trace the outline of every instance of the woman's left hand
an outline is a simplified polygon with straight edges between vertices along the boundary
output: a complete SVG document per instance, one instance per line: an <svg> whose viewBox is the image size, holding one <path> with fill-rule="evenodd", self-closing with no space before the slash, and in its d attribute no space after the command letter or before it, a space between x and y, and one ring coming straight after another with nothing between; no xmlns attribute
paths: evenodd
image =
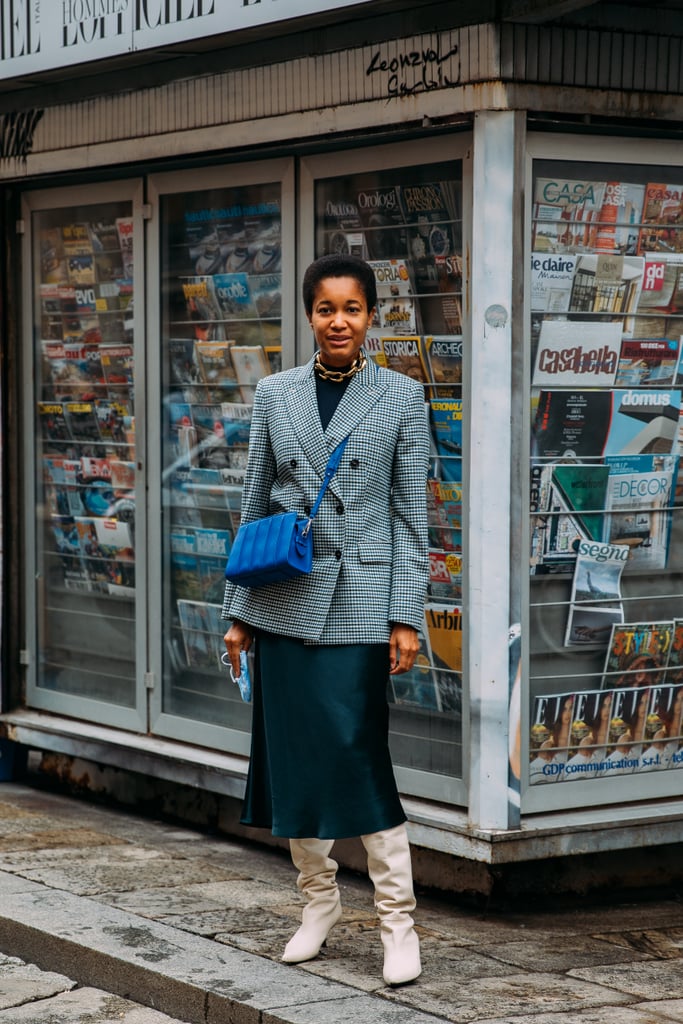
<svg viewBox="0 0 683 1024"><path fill-rule="evenodd" d="M407 672L412 668L419 650L419 637L417 631L412 627L398 623L392 626L389 643L390 651L390 675L395 675Z"/></svg>

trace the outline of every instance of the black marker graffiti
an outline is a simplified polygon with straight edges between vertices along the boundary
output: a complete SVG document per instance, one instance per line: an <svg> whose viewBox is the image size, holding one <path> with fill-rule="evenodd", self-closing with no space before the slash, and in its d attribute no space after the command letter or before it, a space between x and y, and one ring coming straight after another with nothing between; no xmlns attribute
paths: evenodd
<svg viewBox="0 0 683 1024"><path fill-rule="evenodd" d="M398 98L457 85L459 78L459 67L455 78L451 78L444 70L444 64L458 53L458 47L454 46L444 54L432 48L405 52L390 59L381 57L380 51L376 51L366 69L366 76L381 73L387 74L387 93L389 98ZM411 73L411 69L418 70Z"/></svg>

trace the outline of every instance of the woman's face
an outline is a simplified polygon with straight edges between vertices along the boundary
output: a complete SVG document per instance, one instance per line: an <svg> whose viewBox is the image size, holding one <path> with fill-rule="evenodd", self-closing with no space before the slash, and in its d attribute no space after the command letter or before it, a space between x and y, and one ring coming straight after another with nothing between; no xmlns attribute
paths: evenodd
<svg viewBox="0 0 683 1024"><path fill-rule="evenodd" d="M320 350L322 362L330 366L343 367L352 363L361 348L374 311L367 309L367 301L358 281L352 277L332 277L321 280L315 292L313 306L309 320L313 328L315 340Z"/></svg>

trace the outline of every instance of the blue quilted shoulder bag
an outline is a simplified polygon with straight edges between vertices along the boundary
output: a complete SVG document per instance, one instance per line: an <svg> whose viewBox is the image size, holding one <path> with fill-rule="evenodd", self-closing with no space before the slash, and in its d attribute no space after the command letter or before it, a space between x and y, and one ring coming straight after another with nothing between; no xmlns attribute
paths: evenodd
<svg viewBox="0 0 683 1024"><path fill-rule="evenodd" d="M241 586L256 588L311 572L313 557L313 535L311 527L329 484L338 468L349 437L345 437L334 450L327 464L322 485L308 517L301 517L295 512L286 512L262 518L240 526L231 549L225 572L226 579Z"/></svg>

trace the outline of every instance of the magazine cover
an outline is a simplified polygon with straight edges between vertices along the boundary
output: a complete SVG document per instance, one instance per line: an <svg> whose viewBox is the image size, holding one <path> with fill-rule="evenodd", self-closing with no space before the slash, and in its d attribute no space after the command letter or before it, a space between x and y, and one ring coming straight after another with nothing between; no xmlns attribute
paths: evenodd
<svg viewBox="0 0 683 1024"><path fill-rule="evenodd" d="M595 248L597 222L601 211L606 183L586 180L537 177L534 186L533 230L532 249L539 252L562 253L569 251L590 251Z"/></svg>
<svg viewBox="0 0 683 1024"><path fill-rule="evenodd" d="M462 483L430 478L428 482L427 499L429 540L430 546L443 549L448 552L462 553Z"/></svg>
<svg viewBox="0 0 683 1024"><path fill-rule="evenodd" d="M261 378L268 375L270 371L269 364L263 349L260 345L233 345L229 350L243 403L248 403L253 401L256 385Z"/></svg>
<svg viewBox="0 0 683 1024"><path fill-rule="evenodd" d="M121 399L121 389L130 389L133 384L134 354L132 345L101 347L101 358L105 379L110 390L109 397L114 400Z"/></svg>
<svg viewBox="0 0 683 1024"><path fill-rule="evenodd" d="M400 259L368 260L374 272L377 286L377 304L374 318L371 327L382 329L396 335L414 335L417 329L416 306L406 260Z"/></svg>
<svg viewBox="0 0 683 1024"><path fill-rule="evenodd" d="M77 591L91 591L91 586L86 567L81 554L80 540L76 523L74 519L70 517L53 516L51 522L58 558L60 581L66 589Z"/></svg>
<svg viewBox="0 0 683 1024"><path fill-rule="evenodd" d="M110 250L116 250L120 248L120 244L115 222L112 220L92 222L89 225L90 236L93 252L104 252Z"/></svg>
<svg viewBox="0 0 683 1024"><path fill-rule="evenodd" d="M427 711L441 711L440 696L432 668L427 634L425 629L418 630L419 650L412 668L408 672L389 677L389 691L388 695L390 703L421 709Z"/></svg>
<svg viewBox="0 0 683 1024"><path fill-rule="evenodd" d="M605 537L608 542L629 545L629 569L638 568L661 569L667 565L672 519L671 510L674 504L679 461L679 456L661 456L644 455L628 458L606 457L609 473L606 502Z"/></svg>
<svg viewBox="0 0 683 1024"><path fill-rule="evenodd" d="M532 386L537 387L610 387L614 382L620 355L622 330L620 323L595 322L587 321L546 320L542 324L533 374Z"/></svg>
<svg viewBox="0 0 683 1024"><path fill-rule="evenodd" d="M612 694L604 691L580 691L573 694L572 719L570 730L568 756L559 777L559 781L584 781L599 777L606 766L605 759L608 752L610 720L612 704Z"/></svg>
<svg viewBox="0 0 683 1024"><path fill-rule="evenodd" d="M584 647L605 644L609 639L612 623L622 623L624 619L621 589L621 575L629 556L629 547L624 544L605 544L583 540L578 544L564 645ZM587 627L587 613L597 612L593 625ZM596 625L599 632L596 636Z"/></svg>
<svg viewBox="0 0 683 1024"><path fill-rule="evenodd" d="M649 685L657 685L663 681L665 667L673 638L673 620L664 620L659 622L641 622L613 625L605 660L602 684L602 689L630 688Z"/></svg>
<svg viewBox="0 0 683 1024"><path fill-rule="evenodd" d="M462 554L451 551L441 550L430 548L428 553L429 561L429 575L428 593L431 599L445 601L462 601Z"/></svg>
<svg viewBox="0 0 683 1024"><path fill-rule="evenodd" d="M50 513L55 516L68 517L80 515L83 511L77 480L77 473L80 468L80 463L76 460L69 460L61 456L44 455L42 460L45 495Z"/></svg>
<svg viewBox="0 0 683 1024"><path fill-rule="evenodd" d="M222 340L225 336L222 322L225 317L218 301L213 276L198 276L181 279L181 284L187 307L188 319L192 322L196 339L204 341Z"/></svg>
<svg viewBox="0 0 683 1024"><path fill-rule="evenodd" d="M683 312L683 253L671 253L659 252L655 254L646 252L641 290L636 312L645 315L655 313L674 314Z"/></svg>
<svg viewBox="0 0 683 1024"><path fill-rule="evenodd" d="M106 384L101 359L101 350L98 344L74 344L59 342L46 342L43 346L48 379L53 389L53 394L56 399L87 399L106 392Z"/></svg>
<svg viewBox="0 0 683 1024"><path fill-rule="evenodd" d="M370 260L383 260L403 254L407 251L406 229L397 187L389 185L361 189L356 198L356 206L368 251Z"/></svg>
<svg viewBox="0 0 683 1024"><path fill-rule="evenodd" d="M273 320L279 323L282 313L282 293L281 274L260 272L249 277L249 285L256 312L260 320Z"/></svg>
<svg viewBox="0 0 683 1024"><path fill-rule="evenodd" d="M458 604L428 601L425 606L425 619L432 666L437 671L462 673L462 607Z"/></svg>
<svg viewBox="0 0 683 1024"><path fill-rule="evenodd" d="M636 454L652 452L671 454L676 443L681 401L681 390L630 389L610 391L597 389L576 391L541 390L533 429L532 454L540 458L576 457L597 457L608 454Z"/></svg>
<svg viewBox="0 0 683 1024"><path fill-rule="evenodd" d="M381 341L384 358L384 365L391 369L404 374L421 383L426 383L428 378L421 337L414 334L414 336L382 337Z"/></svg>
<svg viewBox="0 0 683 1024"><path fill-rule="evenodd" d="M573 715L574 693L562 693L556 695L538 696L534 700L529 739L530 762L529 767L529 785L543 783L556 782L561 776L568 757L570 742L570 732Z"/></svg>
<svg viewBox="0 0 683 1024"><path fill-rule="evenodd" d="M596 235L595 246L597 250L630 254L635 254L637 250L639 232L645 196L645 185L618 181L606 182Z"/></svg>
<svg viewBox="0 0 683 1024"><path fill-rule="evenodd" d="M96 443L101 440L96 410L94 404L89 402L69 402L64 405L65 413L69 426L71 436L74 441L84 443Z"/></svg>
<svg viewBox="0 0 683 1024"><path fill-rule="evenodd" d="M210 631L210 620L207 606L204 602L179 598L177 602L178 613L179 617L188 666L203 669L216 669L218 665L215 643Z"/></svg>
<svg viewBox="0 0 683 1024"><path fill-rule="evenodd" d="M459 482L462 480L462 418L463 400L459 398L431 398L430 403L430 415L434 439L439 457L440 475L443 480Z"/></svg>
<svg viewBox="0 0 683 1024"><path fill-rule="evenodd" d="M583 541L593 543L602 541L604 526L604 509L609 473L607 466L596 463L546 463L532 465L530 499L531 556L530 565L532 574L573 573L579 544Z"/></svg>
<svg viewBox="0 0 683 1024"><path fill-rule="evenodd" d="M666 669L665 682L669 684L683 684L683 619L679 618L674 618L673 623L673 634L666 664Z"/></svg>
<svg viewBox="0 0 683 1024"><path fill-rule="evenodd" d="M672 685L653 686L646 728L646 735L656 745L654 751L644 751L643 762L648 755L654 759L643 767L647 768L680 768L683 764L683 686L680 682Z"/></svg>
<svg viewBox="0 0 683 1024"><path fill-rule="evenodd" d="M237 381L230 353L230 349L234 343L230 341L195 341L194 346L195 362L199 369L203 381L207 384L222 387L237 387Z"/></svg>
<svg viewBox="0 0 683 1024"><path fill-rule="evenodd" d="M132 416L130 403L126 402L116 402L108 400L99 400L94 403L100 437L103 441L118 444L123 444L127 443L128 432L130 428Z"/></svg>
<svg viewBox="0 0 683 1024"><path fill-rule="evenodd" d="M232 273L216 274L212 280L215 290L215 294L218 304L218 318L229 321L255 318L257 313L251 293L249 276L245 273Z"/></svg>
<svg viewBox="0 0 683 1024"><path fill-rule="evenodd" d="M643 223L639 238L639 253L654 252L676 253L683 252L683 232L679 229L683 222L683 184L648 183L646 187L643 214Z"/></svg>
<svg viewBox="0 0 683 1024"><path fill-rule="evenodd" d="M434 397L455 397L459 392L459 387L462 383L462 349L463 341L462 336L428 336L424 340L428 363L430 383L437 386L433 387Z"/></svg>
<svg viewBox="0 0 683 1024"><path fill-rule="evenodd" d="M92 255L93 251L93 247L88 223L70 223L62 225L62 245L64 254L68 257L88 255Z"/></svg>
<svg viewBox="0 0 683 1024"><path fill-rule="evenodd" d="M566 313L569 307L574 271L579 257L571 254L558 254L543 252L532 252L531 257L531 311L554 313Z"/></svg>
<svg viewBox="0 0 683 1024"><path fill-rule="evenodd" d="M575 269L568 312L629 313L636 310L643 276L644 262L643 257L625 256L615 253L594 253L579 256Z"/></svg>
<svg viewBox="0 0 683 1024"><path fill-rule="evenodd" d="M126 279L132 279L134 270L133 251L133 217L118 217L115 223L121 255L122 266L123 272L122 276Z"/></svg>
<svg viewBox="0 0 683 1024"><path fill-rule="evenodd" d="M43 440L50 442L67 442L71 440L69 428L63 404L52 402L38 402L38 415Z"/></svg>
<svg viewBox="0 0 683 1024"><path fill-rule="evenodd" d="M646 385L654 385L658 387L670 386L679 383L675 380L679 357L680 341L664 338L656 339L639 338L622 340L615 381L616 387L640 387Z"/></svg>
<svg viewBox="0 0 683 1024"><path fill-rule="evenodd" d="M222 425L225 442L229 449L234 446L247 446L249 442L251 419L253 408L253 404L225 402L221 404ZM235 462L229 461L229 465L234 466Z"/></svg>
<svg viewBox="0 0 683 1024"><path fill-rule="evenodd" d="M63 247L63 239L61 229L56 228L41 228L39 236L40 270L41 281L46 284L61 284L67 281L66 264Z"/></svg>
<svg viewBox="0 0 683 1024"><path fill-rule="evenodd" d="M108 556L103 550L99 542L94 517L79 516L76 520L82 555L83 559L90 582L94 591L107 593L109 584L116 572Z"/></svg>

